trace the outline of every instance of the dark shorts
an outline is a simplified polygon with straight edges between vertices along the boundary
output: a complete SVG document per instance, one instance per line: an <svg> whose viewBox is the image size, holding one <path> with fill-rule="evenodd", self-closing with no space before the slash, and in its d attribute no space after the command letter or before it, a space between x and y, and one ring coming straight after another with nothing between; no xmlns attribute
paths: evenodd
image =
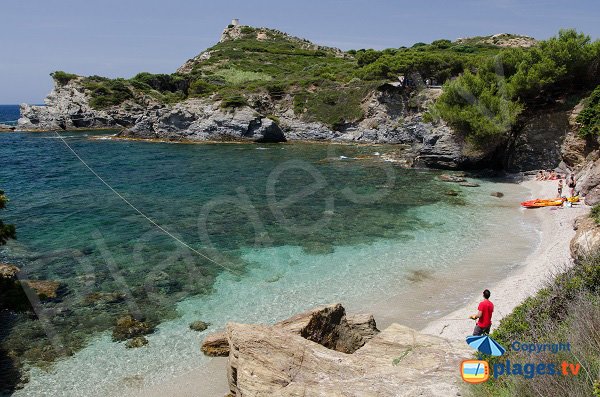
<svg viewBox="0 0 600 397"><path fill-rule="evenodd" d="M491 325L490 327L482 328L477 325L476 325L473 332L473 336L488 335L490 332Z"/></svg>

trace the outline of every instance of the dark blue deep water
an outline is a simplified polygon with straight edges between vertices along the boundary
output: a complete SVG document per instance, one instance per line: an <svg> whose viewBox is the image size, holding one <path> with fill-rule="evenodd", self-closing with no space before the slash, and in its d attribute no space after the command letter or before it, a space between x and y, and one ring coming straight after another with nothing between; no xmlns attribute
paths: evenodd
<svg viewBox="0 0 600 397"><path fill-rule="evenodd" d="M0 105L0 124L4 124L15 125L20 115L19 105Z"/></svg>

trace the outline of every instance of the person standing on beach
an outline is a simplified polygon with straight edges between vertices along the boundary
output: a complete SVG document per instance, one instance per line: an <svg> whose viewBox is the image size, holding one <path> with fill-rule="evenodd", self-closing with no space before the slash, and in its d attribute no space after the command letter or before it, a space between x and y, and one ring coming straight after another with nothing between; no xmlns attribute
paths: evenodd
<svg viewBox="0 0 600 397"><path fill-rule="evenodd" d="M570 190L570 197L574 197L575 195L576 182L575 182L573 174L571 174L568 181L568 186Z"/></svg>
<svg viewBox="0 0 600 397"><path fill-rule="evenodd" d="M490 295L491 295L490 291L487 289L483 291L483 295L484 299L480 302L478 306L478 313L469 317L474 320L478 320L475 326L473 333L474 336L484 335L488 335L490 333L492 314L494 309L494 305L489 299Z"/></svg>
<svg viewBox="0 0 600 397"><path fill-rule="evenodd" d="M563 186L563 181L562 177L559 178L558 187L558 197L561 198L564 184Z"/></svg>

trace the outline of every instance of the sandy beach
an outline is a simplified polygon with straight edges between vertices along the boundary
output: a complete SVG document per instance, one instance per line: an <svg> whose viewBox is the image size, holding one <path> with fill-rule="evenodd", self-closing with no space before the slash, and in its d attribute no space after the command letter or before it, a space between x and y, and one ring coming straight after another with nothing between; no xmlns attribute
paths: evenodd
<svg viewBox="0 0 600 397"><path fill-rule="evenodd" d="M573 260L570 254L570 243L575 234L573 223L576 218L590 211L582 202L571 208L564 208L550 207L527 210L534 211L541 221L541 239L534 252L529 255L520 267L499 282L488 287L492 294L490 299L495 305L492 329L499 324L500 320L508 314L526 298L536 293L544 284L551 277L566 266L572 264ZM428 334L437 335L456 340L462 340L473 332L474 322L467 317L477 312L477 306L483 297L479 296L467 305L441 318L430 323L420 331ZM532 180L521 183L531 191L531 198L552 198L556 196L556 181L536 181ZM502 244L500 237L497 243Z"/></svg>

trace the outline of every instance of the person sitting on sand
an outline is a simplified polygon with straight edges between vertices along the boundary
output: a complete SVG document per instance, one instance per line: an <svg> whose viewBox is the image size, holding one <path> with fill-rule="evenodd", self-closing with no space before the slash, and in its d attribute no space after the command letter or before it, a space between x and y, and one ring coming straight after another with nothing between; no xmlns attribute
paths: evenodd
<svg viewBox="0 0 600 397"><path fill-rule="evenodd" d="M555 180L559 178L558 177L555 171L553 169L550 173L549 179L551 180Z"/></svg>
<svg viewBox="0 0 600 397"><path fill-rule="evenodd" d="M541 169L537 174L535 179L539 181L544 180L544 173Z"/></svg>
<svg viewBox="0 0 600 397"><path fill-rule="evenodd" d="M473 332L474 336L484 335L488 335L490 333L492 314L494 309L494 305L489 299L490 295L491 295L490 291L487 289L483 291L483 295L484 299L480 302L478 306L478 310L477 314L470 316L469 318L474 320L478 319Z"/></svg>
<svg viewBox="0 0 600 397"><path fill-rule="evenodd" d="M560 177L558 183L558 196L559 198L562 197L563 186L563 181L562 177Z"/></svg>

